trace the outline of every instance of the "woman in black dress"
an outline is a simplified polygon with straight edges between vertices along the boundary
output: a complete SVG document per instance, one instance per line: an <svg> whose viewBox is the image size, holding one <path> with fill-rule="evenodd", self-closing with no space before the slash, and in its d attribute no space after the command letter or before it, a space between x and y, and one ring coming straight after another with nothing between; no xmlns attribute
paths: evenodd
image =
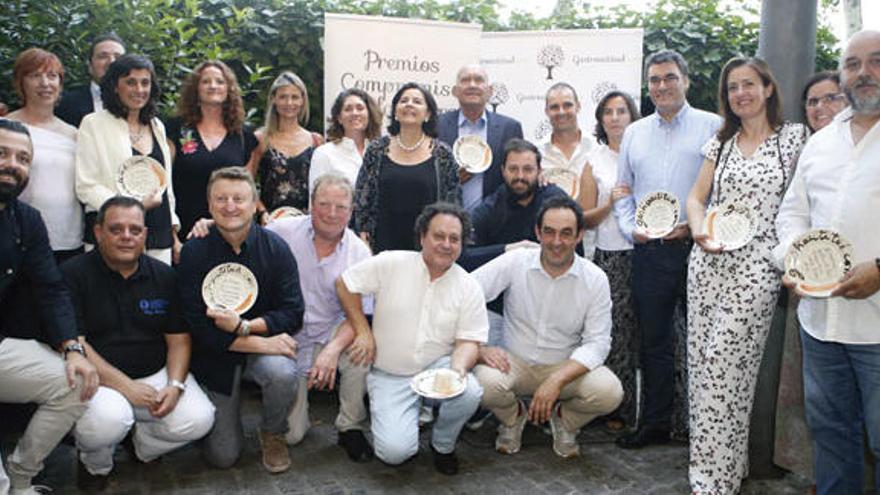
<svg viewBox="0 0 880 495"><path fill-rule="evenodd" d="M173 180L178 193L176 210L181 222L180 238L185 239L195 222L201 218L209 218L206 193L208 179L214 170L228 166L246 166L253 157L258 143L253 131L243 126L245 113L235 73L221 61L206 61L199 65L184 81L177 107L177 117L168 122L168 136L169 146L173 159Z"/></svg>
<svg viewBox="0 0 880 495"><path fill-rule="evenodd" d="M315 148L324 143L321 136L302 127L309 119L309 107L308 92L302 80L293 72L285 71L275 79L269 90L265 126L256 132L260 144L258 151L259 159L251 169L257 178L260 186L260 200L258 206L261 222L265 223L270 219L266 213L283 206L290 206L305 212L308 208L309 200L308 181L310 161Z"/></svg>
<svg viewBox="0 0 880 495"><path fill-rule="evenodd" d="M358 177L354 202L354 218L355 230L369 244L374 253L386 250L417 250L413 228L416 218L425 206L436 201L447 201L461 205L461 190L458 177L458 167L448 145L437 140L437 105L432 95L420 85L411 82L403 85L393 97L388 131L390 135L371 142L367 148Z"/></svg>

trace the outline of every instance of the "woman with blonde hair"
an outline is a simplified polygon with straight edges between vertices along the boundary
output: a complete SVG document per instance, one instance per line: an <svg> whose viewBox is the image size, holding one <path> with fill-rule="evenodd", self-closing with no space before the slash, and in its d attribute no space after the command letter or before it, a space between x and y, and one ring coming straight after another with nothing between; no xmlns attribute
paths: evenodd
<svg viewBox="0 0 880 495"><path fill-rule="evenodd" d="M309 131L303 127L309 120L309 107L308 92L302 79L292 72L284 71L274 80L269 90L264 127L256 132L261 144L258 148L258 159L251 162L250 169L257 179L260 186L260 198L258 210L261 223L268 221L267 213L282 206L291 206L303 211L308 210L309 198L308 182L310 163L314 150L324 142L319 134Z"/></svg>
<svg viewBox="0 0 880 495"><path fill-rule="evenodd" d="M228 166L246 166L254 156L258 142L252 130L244 125L245 111L235 73L223 62L214 60L201 63L187 77L182 85L176 111L177 116L168 122L168 141L173 160L174 180L178 194L176 210L181 222L181 236L186 236L196 221L202 218L209 218L206 190L209 177L214 170Z"/></svg>

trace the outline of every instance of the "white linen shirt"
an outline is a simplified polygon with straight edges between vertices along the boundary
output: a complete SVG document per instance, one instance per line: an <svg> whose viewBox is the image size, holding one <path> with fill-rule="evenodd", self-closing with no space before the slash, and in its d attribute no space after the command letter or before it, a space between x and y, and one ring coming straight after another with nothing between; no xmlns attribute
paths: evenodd
<svg viewBox="0 0 880 495"><path fill-rule="evenodd" d="M488 319L482 292L478 283L462 268L455 264L440 277L432 282L421 252L405 251L386 251L348 268L341 276L349 292L375 295L372 331L376 345L375 368L390 374L408 376L416 374L441 357L451 355L456 340L467 340L485 343L488 338Z"/></svg>
<svg viewBox="0 0 880 495"><path fill-rule="evenodd" d="M785 254L795 238L808 230L823 228L835 230L853 245L853 264L871 261L880 255L880 230L876 217L880 209L880 123L875 124L856 146L853 142L851 130L852 109L845 109L827 126L811 137L802 151L792 182L785 196L776 220L776 226L780 244L773 252L778 266L783 267ZM805 331L818 340L851 344L880 344L880 291L868 298L860 300L837 297L822 299L806 297L799 302L798 315Z"/></svg>
<svg viewBox="0 0 880 495"><path fill-rule="evenodd" d="M309 192L313 192L315 181L322 175L333 172L344 176L348 178L353 189L356 183L358 173L362 163L362 158L357 149L356 143L351 138L343 137L338 143L330 142L318 146L313 153L311 158L308 181Z"/></svg>
<svg viewBox="0 0 880 495"><path fill-rule="evenodd" d="M564 168L576 173L579 177L588 158L588 156L595 144L594 138L587 133L581 132L583 137L570 158L567 158L563 152L552 142L552 133L542 145L541 148L542 159L541 164L541 168L545 170L552 168Z"/></svg>
<svg viewBox="0 0 880 495"><path fill-rule="evenodd" d="M505 348L531 364L547 365L573 359L592 371L603 364L611 345L611 312L612 304L607 276L593 263L577 255L568 271L555 279L544 271L540 259L541 249L519 249L506 252L472 273L482 287L486 301L491 301L504 292Z"/></svg>

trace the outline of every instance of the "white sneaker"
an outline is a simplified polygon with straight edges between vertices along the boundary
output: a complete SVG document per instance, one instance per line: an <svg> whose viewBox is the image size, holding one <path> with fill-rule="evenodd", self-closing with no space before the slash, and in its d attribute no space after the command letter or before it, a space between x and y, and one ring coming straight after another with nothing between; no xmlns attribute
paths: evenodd
<svg viewBox="0 0 880 495"><path fill-rule="evenodd" d="M495 445L496 451L508 455L517 453L521 447L521 438L527 419L526 409L522 401L517 401L518 407L516 420L512 426L507 426L503 423L499 424Z"/></svg>
<svg viewBox="0 0 880 495"><path fill-rule="evenodd" d="M550 424L553 437L553 450L559 457L567 458L579 456L580 450L577 440L578 431L570 431L564 428L562 424L561 409L561 403L557 403L552 412L550 419Z"/></svg>

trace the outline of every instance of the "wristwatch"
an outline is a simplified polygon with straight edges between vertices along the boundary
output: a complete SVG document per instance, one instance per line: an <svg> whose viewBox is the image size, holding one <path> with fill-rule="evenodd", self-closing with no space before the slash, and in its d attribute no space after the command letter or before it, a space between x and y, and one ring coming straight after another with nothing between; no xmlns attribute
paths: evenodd
<svg viewBox="0 0 880 495"><path fill-rule="evenodd" d="M73 342L68 344L62 348L62 357L66 360L68 353L72 352L76 352L80 354L84 357L86 357L86 352L84 347L81 343L77 342Z"/></svg>
<svg viewBox="0 0 880 495"><path fill-rule="evenodd" d="M167 386L170 386L179 389L182 393L186 391L186 384L178 380L174 379L168 381Z"/></svg>
<svg viewBox="0 0 880 495"><path fill-rule="evenodd" d="M237 331L237 335L245 337L250 334L250 321L243 319L241 319Z"/></svg>

